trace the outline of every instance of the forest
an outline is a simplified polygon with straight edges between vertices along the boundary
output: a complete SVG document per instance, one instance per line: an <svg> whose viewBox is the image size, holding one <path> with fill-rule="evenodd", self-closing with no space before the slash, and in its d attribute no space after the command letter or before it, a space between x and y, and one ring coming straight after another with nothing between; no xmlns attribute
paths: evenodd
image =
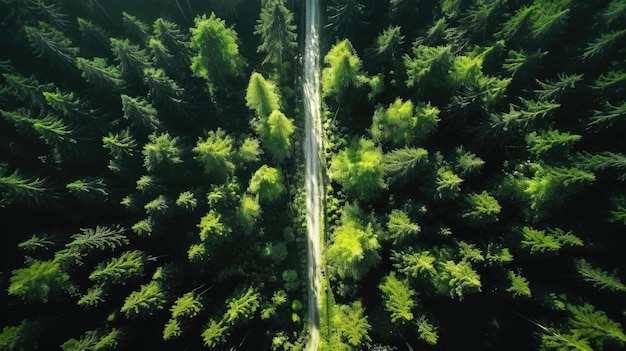
<svg viewBox="0 0 626 351"><path fill-rule="evenodd" d="M549 350L612 351L626 348L626 138L626 0L321 0L320 78L324 179L321 301L318 321L307 314L307 222L305 185L303 63L306 0L0 0L0 222L5 223L0 248L0 351L29 350L93 351L106 350L310 350L310 325L319 327L319 350Z"/></svg>

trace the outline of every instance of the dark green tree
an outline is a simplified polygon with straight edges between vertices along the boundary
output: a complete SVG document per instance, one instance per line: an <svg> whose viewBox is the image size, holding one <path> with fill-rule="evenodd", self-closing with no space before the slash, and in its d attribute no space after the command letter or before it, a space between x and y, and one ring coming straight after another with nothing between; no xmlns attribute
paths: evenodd
<svg viewBox="0 0 626 351"><path fill-rule="evenodd" d="M259 19L255 28L254 34L260 35L262 42L256 51L266 54L262 64L268 64L279 71L282 78L285 64L289 62L287 58L294 57L297 41L296 26L293 22L294 15L285 5L285 0L265 0L263 3Z"/></svg>

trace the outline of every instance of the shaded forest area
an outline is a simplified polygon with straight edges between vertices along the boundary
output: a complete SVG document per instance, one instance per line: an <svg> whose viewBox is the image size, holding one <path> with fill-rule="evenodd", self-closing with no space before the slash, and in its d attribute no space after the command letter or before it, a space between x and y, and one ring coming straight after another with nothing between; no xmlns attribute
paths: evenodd
<svg viewBox="0 0 626 351"><path fill-rule="evenodd" d="M306 258L300 78L303 0L197 0L89 1L0 0L0 219L7 224L0 252L0 350L226 349L303 350L306 343ZM621 350L626 342L626 271L624 229L626 222L626 149L623 135L626 125L626 0L505 1L501 0L326 0L322 39L323 70L321 74L327 174L324 288L320 330L321 350L479 349L484 350Z"/></svg>

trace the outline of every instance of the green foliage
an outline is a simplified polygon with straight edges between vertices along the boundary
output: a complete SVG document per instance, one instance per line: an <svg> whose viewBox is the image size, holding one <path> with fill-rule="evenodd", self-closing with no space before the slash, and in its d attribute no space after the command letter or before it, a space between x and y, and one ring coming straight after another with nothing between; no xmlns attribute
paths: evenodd
<svg viewBox="0 0 626 351"><path fill-rule="evenodd" d="M456 154L456 162L454 166L454 170L461 176L469 175L478 172L486 162L473 153L465 150L462 146L456 148L455 152Z"/></svg>
<svg viewBox="0 0 626 351"><path fill-rule="evenodd" d="M123 313L127 316L125 317L132 319L140 317L142 318L146 318L150 316L158 310L163 309L165 301L165 293L159 283L155 281L152 281L147 284L141 285L140 290L132 292L125 300L123 305L119 311Z"/></svg>
<svg viewBox="0 0 626 351"><path fill-rule="evenodd" d="M195 43L189 43L188 36L176 23L158 17L153 24L153 38L159 40L167 49L170 53L175 53L184 59L185 64L191 60L191 55L189 50L189 46L194 47ZM203 35L198 32L199 37Z"/></svg>
<svg viewBox="0 0 626 351"><path fill-rule="evenodd" d="M10 204L14 202L33 203L37 204L47 196L51 190L44 179L28 177L23 176L16 170L9 175L5 175L7 165L0 163L0 207Z"/></svg>
<svg viewBox="0 0 626 351"><path fill-rule="evenodd" d="M602 55L605 55L607 51L610 51L611 47L623 37L626 33L626 29L621 30L617 30L609 33L604 33L598 38L589 43L585 49L582 55L583 59L586 60Z"/></svg>
<svg viewBox="0 0 626 351"><path fill-rule="evenodd" d="M38 302L45 303L48 301L50 294L54 294L62 291L68 288L70 283L70 277L68 273L63 270L58 261L54 260L43 261L37 260L29 260L26 267L14 270L9 280L8 294L19 297L26 302Z"/></svg>
<svg viewBox="0 0 626 351"><path fill-rule="evenodd" d="M169 171L182 162L181 156L183 151L179 148L179 138L177 137L172 138L168 133L163 133L158 136L152 133L149 137L150 142L145 144L142 151L144 158L144 167L151 172L158 172Z"/></svg>
<svg viewBox="0 0 626 351"><path fill-rule="evenodd" d="M229 329L228 325L224 325L215 321L215 320L211 319L208 324L206 328L202 333L202 337L204 341L205 346L212 348L216 346L225 341L225 338L227 334L228 329Z"/></svg>
<svg viewBox="0 0 626 351"><path fill-rule="evenodd" d="M272 202L278 199L284 192L285 188L282 174L278 169L264 165L263 165L253 174L249 184L248 191L254 194L258 194L259 199L262 201Z"/></svg>
<svg viewBox="0 0 626 351"><path fill-rule="evenodd" d="M461 300L464 298L464 294L480 291L482 286L480 279L480 275L475 271L470 262L466 261L462 261L458 263L449 260L444 263L441 263L442 270L437 278L439 282L438 283L437 288L440 293L448 293L452 298L457 297Z"/></svg>
<svg viewBox="0 0 626 351"><path fill-rule="evenodd" d="M258 162L263 152L260 146L260 143L258 139L247 137L242 143L240 147L237 151L237 157L240 161L245 162Z"/></svg>
<svg viewBox="0 0 626 351"><path fill-rule="evenodd" d="M622 86L626 81L626 71L622 70L611 70L601 75L595 80L593 84L593 88L597 90L606 91Z"/></svg>
<svg viewBox="0 0 626 351"><path fill-rule="evenodd" d="M103 93L118 92L123 89L124 85L125 84L120 71L115 67L108 64L105 58L95 57L91 60L80 57L78 57L76 64L78 68L82 71L82 77L95 87L96 91Z"/></svg>
<svg viewBox="0 0 626 351"><path fill-rule="evenodd" d="M195 53L192 59L191 69L196 76L206 79L209 83L210 89L215 89L225 83L228 78L241 76L245 62L239 53L238 37L236 32L231 28L227 28L224 20L217 18L214 12L211 15L207 18L206 14L195 18L195 27L190 28L191 38L191 47Z"/></svg>
<svg viewBox="0 0 626 351"><path fill-rule="evenodd" d="M371 327L367 320L363 306L361 301L355 301L348 305L338 305L334 310L332 324L336 329L336 333L340 336L341 340L346 342L353 347L358 347L371 341L370 337L367 335L371 328Z"/></svg>
<svg viewBox="0 0 626 351"><path fill-rule="evenodd" d="M228 308L223 318L223 322L230 325L234 325L242 319L250 319L254 313L260 306L260 294L253 288L251 287L240 293L238 296L230 298L226 303Z"/></svg>
<svg viewBox="0 0 626 351"><path fill-rule="evenodd" d="M594 174L578 168L554 167L546 166L536 163L528 164L529 171L533 172L532 178L523 176L518 179L512 178L511 181L519 186L522 191L521 196L527 199L530 203L530 209L534 218L541 218L547 214L548 209L556 205L561 203L570 195L574 193L579 189L595 181L595 176Z"/></svg>
<svg viewBox="0 0 626 351"><path fill-rule="evenodd" d="M233 172L235 167L233 160L233 140L223 129L219 128L208 132L206 140L199 139L196 146L192 150L195 154L194 159L204 166L205 173L210 174L214 174L221 178L225 177Z"/></svg>
<svg viewBox="0 0 626 351"><path fill-rule="evenodd" d="M362 63L360 59L357 55L350 41L346 39L334 45L324 57L324 62L326 65L323 69L321 79L322 92L324 96L333 96L339 98L349 89L358 85Z"/></svg>
<svg viewBox="0 0 626 351"><path fill-rule="evenodd" d="M103 285L120 284L125 284L129 279L142 276L144 267L144 256L142 251L136 250L123 252L119 257L115 257L99 264L89 276L89 279Z"/></svg>
<svg viewBox="0 0 626 351"><path fill-rule="evenodd" d="M397 149L383 155L384 176L389 179L391 183L411 180L419 170L419 166L425 166L428 162L428 151L422 148L405 148L401 149Z"/></svg>
<svg viewBox="0 0 626 351"><path fill-rule="evenodd" d="M408 215L404 211L397 209L393 209L390 214L388 218L387 227L389 234L389 238L393 240L394 244L400 242L406 237L418 234L421 229L419 225L412 222Z"/></svg>
<svg viewBox="0 0 626 351"><path fill-rule="evenodd" d="M584 259L578 259L576 262L576 269L585 281L593 283L593 286L601 290L606 289L610 291L621 292L626 292L626 286L621 282L617 276L617 271L610 273L602 270L602 269L594 267Z"/></svg>
<svg viewBox="0 0 626 351"><path fill-rule="evenodd" d="M296 25L293 23L294 19L294 15L285 5L285 0L274 0L263 2L259 20L258 19L254 34L259 35L262 41L256 52L266 53L262 64L269 64L275 67L279 67L282 73L283 64L292 57L297 46L297 42Z"/></svg>
<svg viewBox="0 0 626 351"><path fill-rule="evenodd" d="M541 88L542 89L535 90L537 97L540 101L548 101L555 102L557 101L568 92L574 88L583 78L583 74L573 74L569 75L562 73L558 73L558 80L553 81L551 80L546 80L545 82L537 81Z"/></svg>
<svg viewBox="0 0 626 351"><path fill-rule="evenodd" d="M89 288L85 294L84 293L76 303L83 308L88 309L97 307L101 302L104 302L105 297L105 293L103 285L96 285L95 287Z"/></svg>
<svg viewBox="0 0 626 351"><path fill-rule="evenodd" d="M462 259L462 261L473 262L481 262L485 260L485 258L482 253L480 249L477 248L475 244L468 243L463 241L458 242L459 251L459 255Z"/></svg>
<svg viewBox="0 0 626 351"><path fill-rule="evenodd" d="M616 341L623 346L626 341L626 336L620 324L609 318L604 311L596 310L593 305L585 303L583 306L568 305L567 310L571 313L571 317L569 323L574 333L580 335L584 335L593 340L595 344L601 348L606 339L611 339Z"/></svg>
<svg viewBox="0 0 626 351"><path fill-rule="evenodd" d="M97 50L102 50L108 53L110 49L109 34L105 29L89 20L82 18L78 17L77 20L78 28L83 38L89 44L87 45Z"/></svg>
<svg viewBox="0 0 626 351"><path fill-rule="evenodd" d="M415 291L409 288L408 281L398 279L393 272L384 278L379 287L383 295L384 304L386 309L391 315L391 322L394 323L398 322L405 323L414 319L414 315L411 311L416 305L413 296L415 295Z"/></svg>
<svg viewBox="0 0 626 351"><path fill-rule="evenodd" d="M430 345L436 345L439 339L437 327L430 323L424 315L421 315L416 321L418 329L419 338L423 340Z"/></svg>
<svg viewBox="0 0 626 351"><path fill-rule="evenodd" d="M463 181L464 180L457 175L448 167L442 167L437 170L437 173L435 183L436 186L435 195L436 198L445 199L452 199L458 197L461 190L460 186Z"/></svg>
<svg viewBox="0 0 626 351"><path fill-rule="evenodd" d="M525 226L521 229L523 236L523 240L520 242L522 247L529 248L531 253L535 253L539 252L542 253L557 252L564 246L583 246L583 241L570 232L565 232L559 228L553 229L548 229L548 233L544 230L538 230Z"/></svg>
<svg viewBox="0 0 626 351"><path fill-rule="evenodd" d="M626 157L624 154L609 152L601 152L593 155L586 152L581 152L576 155L577 163L581 167L595 171L601 171L610 168L616 169L619 172L618 179L622 181L626 180Z"/></svg>
<svg viewBox="0 0 626 351"><path fill-rule="evenodd" d="M121 332L117 329L114 328L108 333L100 331L88 331L78 340L72 338L61 345L61 351L77 351L90 350L88 351L110 350L115 349L118 343L118 340L121 336Z"/></svg>
<svg viewBox="0 0 626 351"><path fill-rule="evenodd" d="M127 39L110 38L111 46L112 51L118 64L117 68L120 70L127 81L135 84L142 81L144 76L144 69L148 67L149 60L146 52L137 45L133 44Z"/></svg>
<svg viewBox="0 0 626 351"><path fill-rule="evenodd" d="M37 322L33 322L27 319L23 319L18 326L4 326L0 334L0 351L26 350L36 348L38 346L36 342L40 327Z"/></svg>
<svg viewBox="0 0 626 351"><path fill-rule="evenodd" d="M87 178L79 179L69 183L66 185L66 189L71 193L77 197L81 199L87 200L106 201L109 195L106 186L107 186L103 178L95 178L89 177Z"/></svg>
<svg viewBox="0 0 626 351"><path fill-rule="evenodd" d="M357 280L364 276L367 271L379 260L378 250L380 246L374 234L371 224L364 225L361 218L362 214L357 206L346 204L342 212L341 225L335 228L332 234L330 247L326 249L326 258L333 271L342 279L350 278Z"/></svg>
<svg viewBox="0 0 626 351"><path fill-rule="evenodd" d="M172 314L172 318L176 319L187 318L192 318L196 316L202 309L203 305L200 300L200 296L192 292L188 292L183 295L176 300L174 304L170 309Z"/></svg>
<svg viewBox="0 0 626 351"><path fill-rule="evenodd" d="M246 92L246 106L256 111L257 118L263 119L269 116L272 111L280 109L280 98L276 90L276 86L272 82L267 80L259 72L253 72L250 78Z"/></svg>
<svg viewBox="0 0 626 351"><path fill-rule="evenodd" d="M486 191L484 191L479 194L471 194L467 197L466 202L469 210L462 214L462 218L467 218L471 223L480 224L492 223L498 221L497 217L501 210L501 207L497 200Z"/></svg>
<svg viewBox="0 0 626 351"><path fill-rule="evenodd" d="M36 56L44 60L48 63L62 69L67 69L75 67L76 59L79 49L72 46L71 40L64 35L63 32L43 22L39 22L37 27L25 26L24 29L31 47Z"/></svg>
<svg viewBox="0 0 626 351"><path fill-rule="evenodd" d="M340 150L337 154L333 156L330 167L330 178L342 185L347 192L354 195L363 200L373 197L376 191L382 189L386 186L383 179L384 170L382 160L382 152L380 148L375 146L371 140L363 139L354 139L346 149Z"/></svg>
<svg viewBox="0 0 626 351"><path fill-rule="evenodd" d="M97 226L94 228L87 228L81 229L81 233L72 235L71 237L72 241L66 245L69 249L82 255L85 255L93 250L113 250L117 248L128 244L129 242L128 238L123 234L125 229L119 226Z"/></svg>
<svg viewBox="0 0 626 351"><path fill-rule="evenodd" d="M511 293L513 297L531 297L531 291L527 279L522 276L517 274L514 272L509 270L508 275L510 283L510 287L505 290Z"/></svg>
<svg viewBox="0 0 626 351"><path fill-rule="evenodd" d="M176 201L177 206L186 210L191 211L195 209L197 205L197 200L194 195L191 191L185 191L181 193L180 193Z"/></svg>
<svg viewBox="0 0 626 351"><path fill-rule="evenodd" d="M433 84L437 86L445 86L449 79L449 71L452 67L453 57L450 46L441 46L433 47L422 45L413 48L412 51L413 56L404 55L404 63L407 71L408 79L405 84L409 87L419 86L424 83Z"/></svg>
<svg viewBox="0 0 626 351"><path fill-rule="evenodd" d="M556 153L560 154L564 154L568 153L574 143L578 142L582 137L581 135L573 134L567 133L569 132L562 133L557 130L550 129L539 134L536 132L531 132L526 136L526 140L530 153L537 157L541 157L545 155L552 155Z"/></svg>
<svg viewBox="0 0 626 351"><path fill-rule="evenodd" d="M328 18L329 23L325 26L332 30L336 37L340 39L350 37L354 34L358 33L358 29L365 6L363 5L361 0L331 0L330 4L327 6Z"/></svg>
<svg viewBox="0 0 626 351"><path fill-rule="evenodd" d="M134 149L137 145L135 140L128 129L125 129L118 133L110 133L102 138L103 147L109 150L110 157L108 168L117 173L122 172L124 159L132 157Z"/></svg>
<svg viewBox="0 0 626 351"><path fill-rule="evenodd" d="M257 127L257 131L263 145L270 153L275 160L280 162L290 157L291 153L291 141L290 139L294 132L294 126L292 121L281 112L275 109L267 118L262 118Z"/></svg>
<svg viewBox="0 0 626 351"><path fill-rule="evenodd" d="M613 0L599 13L603 21L610 25L614 23L618 23L622 19L626 18L626 2L623 0Z"/></svg>
<svg viewBox="0 0 626 351"><path fill-rule="evenodd" d="M150 29L148 25L143 22L135 16L131 15L123 10L122 15L122 19L124 26L124 28L129 38L133 40L138 44L144 45L148 41Z"/></svg>
<svg viewBox="0 0 626 351"><path fill-rule="evenodd" d="M180 336L182 333L181 327L179 321L175 319L170 319L165 326L163 332L163 336L162 336L164 340L168 340L172 338Z"/></svg>
<svg viewBox="0 0 626 351"><path fill-rule="evenodd" d="M205 216L201 218L198 228L200 228L200 232L199 235L201 240L204 241L208 240L212 235L223 236L229 233L230 229L222 223L221 219L221 215L216 212L215 210L211 209Z"/></svg>
<svg viewBox="0 0 626 351"><path fill-rule="evenodd" d="M154 199L148 202L144 207L146 214L152 218L156 218L162 216L166 216L171 205L171 201L163 195L160 195Z"/></svg>
<svg viewBox="0 0 626 351"><path fill-rule="evenodd" d="M610 127L614 123L618 121L623 120L626 115L626 101L624 101L615 105L609 102L604 102L604 109L600 110L595 110L590 120L587 124L588 127Z"/></svg>
<svg viewBox="0 0 626 351"><path fill-rule="evenodd" d="M428 104L421 103L414 107L411 100L404 102L399 98L385 110L379 108L375 113L373 117L372 131L371 131L373 139L388 142L395 146L400 146L422 142L435 130L439 121L439 109Z"/></svg>
<svg viewBox="0 0 626 351"><path fill-rule="evenodd" d="M609 221L614 222L620 222L626 225L626 197L619 196L613 199L613 204L614 210L610 211L610 216Z"/></svg>
<svg viewBox="0 0 626 351"><path fill-rule="evenodd" d="M16 245L21 249L31 252L35 252L41 250L47 250L50 246L55 245L53 241L45 235L32 235L30 238Z"/></svg>
<svg viewBox="0 0 626 351"><path fill-rule="evenodd" d="M406 275L414 278L423 277L431 278L438 274L435 265L436 258L428 251L420 251L418 252L394 252L393 259L396 263L394 265L398 270L400 272Z"/></svg>
<svg viewBox="0 0 626 351"><path fill-rule="evenodd" d="M373 47L370 52L378 61L386 63L393 63L401 59L402 51L402 46L404 42L404 37L401 33L401 27L397 26L391 27L385 29L377 37Z"/></svg>

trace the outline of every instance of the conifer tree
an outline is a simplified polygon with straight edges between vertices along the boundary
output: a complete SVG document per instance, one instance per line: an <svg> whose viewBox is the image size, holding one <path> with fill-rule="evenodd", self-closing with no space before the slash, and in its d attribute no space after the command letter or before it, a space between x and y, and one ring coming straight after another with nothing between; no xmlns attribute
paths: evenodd
<svg viewBox="0 0 626 351"><path fill-rule="evenodd" d="M268 64L277 69L283 77L284 68L284 64L288 62L289 58L294 56L294 52L297 45L296 27L293 23L293 14L285 5L285 0L268 0L263 2L259 20L258 19L254 34L260 35L262 42L256 51L266 53L262 64Z"/></svg>
<svg viewBox="0 0 626 351"><path fill-rule="evenodd" d="M125 300L123 305L119 311L123 313L130 319L139 318L137 317L146 318L150 316L158 310L163 309L163 306L166 301L165 296L165 292L159 283L153 280L147 284L142 285L138 291L133 291Z"/></svg>
<svg viewBox="0 0 626 351"><path fill-rule="evenodd" d="M25 30L32 49L36 56L45 60L52 66L65 70L70 70L74 69L77 56L79 49L72 46L71 40L65 36L62 32L55 28L44 22L39 22L37 27L25 26Z"/></svg>
<svg viewBox="0 0 626 351"><path fill-rule="evenodd" d="M252 109L256 112L258 118L263 119L267 118L273 110L279 110L280 106L280 98L273 83L267 80L259 73L253 72L250 78L246 93L246 106Z"/></svg>
<svg viewBox="0 0 626 351"><path fill-rule="evenodd" d="M227 79L241 76L245 62L239 53L238 35L232 28L227 28L224 20L218 19L213 12L209 17L205 15L195 18L195 27L190 28L191 34L191 46L195 53L192 59L191 69L196 76L206 79L212 91L225 84Z"/></svg>

